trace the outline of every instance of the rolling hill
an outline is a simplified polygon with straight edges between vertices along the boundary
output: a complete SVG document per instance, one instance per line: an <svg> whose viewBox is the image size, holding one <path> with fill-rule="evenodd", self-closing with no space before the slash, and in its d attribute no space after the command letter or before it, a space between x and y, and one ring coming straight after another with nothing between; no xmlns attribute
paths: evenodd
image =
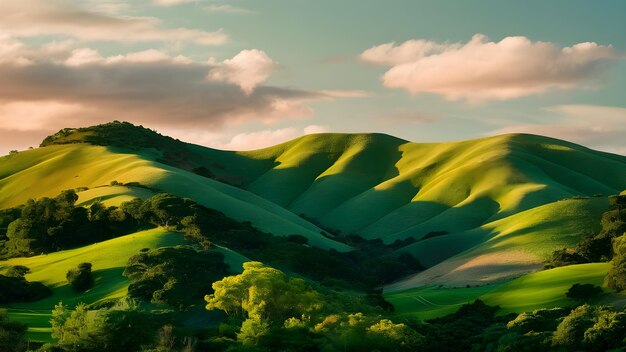
<svg viewBox="0 0 626 352"><path fill-rule="evenodd" d="M135 197L147 198L161 191L186 197L239 221L248 221L260 230L279 236L303 235L311 246L345 252L355 249L344 242L349 233L386 244L403 243L392 247L397 253L410 253L427 268L385 287L386 297L397 306L398 313L432 317L452 312L461 304L478 297L512 311L540 306L566 304L561 297L566 286L577 279L577 269L569 267L540 271L552 251L575 244L583 235L597 231L600 216L609 207L606 196L626 190L626 157L588 149L568 142L535 135L513 134L457 142L435 143L414 143L383 134L318 134L305 136L261 150L239 152L218 150L181 142L142 127L117 122L88 128L66 129L45 139L41 147L0 158L0 209L16 206L30 198L51 197L66 189L79 189L78 206L99 201L116 206ZM11 315L21 320L35 322L36 332L46 332L44 311L58 299L95 301L123 295L128 283L120 274L125 261L140 248L152 248L182 241L179 235L158 229L84 247L32 258L15 258L0 263L0 268L21 263L33 269L27 278L53 286L54 295L46 301L12 307ZM87 297L72 297L62 277L67 268L89 258L102 285ZM606 265L582 267L588 282L598 283L607 269ZM239 266L245 257L221 247L232 266ZM519 297L536 285L546 293L520 302ZM116 252L115 259L102 257Z"/></svg>
<svg viewBox="0 0 626 352"><path fill-rule="evenodd" d="M626 157L592 150L569 142L534 135L512 134L458 142L436 143L414 143L383 134L313 134L261 150L241 152L223 151L185 143L132 124L116 122L82 129L66 129L45 139L40 148L5 157L0 162L0 208L22 203L29 198L53 195L66 188L90 187L80 195L82 199L104 199L114 205L136 196L148 196L152 192L144 188L99 187L115 182L131 183L193 199L202 204L219 210L236 220L249 221L259 229L278 235L303 234L315 246L346 251L350 247L321 234L324 229L342 235L353 233L368 239L380 239L387 244L412 237L417 241L398 250L413 254L430 269L389 288L445 282L450 286L493 282L537 270L552 251L574 243L584 234L597 230L597 218L606 209L607 201L592 196L616 194L626 189Z"/></svg>

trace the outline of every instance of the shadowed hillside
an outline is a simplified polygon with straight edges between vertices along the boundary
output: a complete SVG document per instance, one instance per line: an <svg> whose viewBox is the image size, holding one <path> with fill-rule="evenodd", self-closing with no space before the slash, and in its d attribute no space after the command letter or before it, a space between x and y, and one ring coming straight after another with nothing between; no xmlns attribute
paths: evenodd
<svg viewBox="0 0 626 352"><path fill-rule="evenodd" d="M414 143L383 134L322 134L308 135L265 149L243 152L222 151L185 143L127 123L116 122L88 128L63 130L45 140L41 148L5 157L0 164L0 206L5 207L21 203L29 198L55 194L63 189L107 185L114 180L125 183L134 182L181 196L193 198L200 203L219 210L235 219L251 221L257 228L280 235L303 234L317 247L347 250L349 246L320 235L321 227L344 236L353 233L369 239L381 239L386 244L409 239L400 250L414 254L422 263L431 268L396 285L402 289L437 282L456 285L497 281L539 269L553 250L575 243L584 234L595 230L596 218L606 209L607 203L600 199L559 200L571 198L615 194L626 188L626 157L592 150L572 143L536 135L512 134L459 142L437 143ZM90 190L84 199L97 197L119 201L133 197L111 189Z"/></svg>

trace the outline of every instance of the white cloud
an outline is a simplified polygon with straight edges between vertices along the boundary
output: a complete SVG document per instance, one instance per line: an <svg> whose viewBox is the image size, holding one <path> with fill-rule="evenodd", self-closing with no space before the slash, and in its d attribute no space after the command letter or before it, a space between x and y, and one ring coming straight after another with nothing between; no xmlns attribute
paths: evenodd
<svg viewBox="0 0 626 352"><path fill-rule="evenodd" d="M209 5L203 8L208 12L211 13L227 13L234 14L241 13L239 14L253 13L254 11L247 9L239 7L237 7L230 5L225 4L221 5Z"/></svg>
<svg viewBox="0 0 626 352"><path fill-rule="evenodd" d="M32 37L56 35L64 35L86 41L147 42L186 42L201 45L221 45L228 41L228 36L221 30L210 32L202 30L180 27L176 28L165 28L158 18L143 16L126 16L104 11L96 12L76 5L66 0L50 1L22 0L8 0L0 2L0 32L4 32L17 37Z"/></svg>
<svg viewBox="0 0 626 352"><path fill-rule="evenodd" d="M409 40L397 46L395 42L393 42L375 46L365 51L360 55L360 59L368 63L377 65L392 66L411 62L424 57L429 54L437 52L445 49L445 45L422 39L417 40Z"/></svg>
<svg viewBox="0 0 626 352"><path fill-rule="evenodd" d="M232 83L237 85L248 95L252 93L257 85L266 81L269 76L278 66L264 51L254 49L250 50L243 50L231 59L225 60L212 70L207 77L212 80Z"/></svg>
<svg viewBox="0 0 626 352"><path fill-rule="evenodd" d="M552 106L544 109L555 116L550 116L549 122L513 125L494 131L489 134L514 133L527 133L543 135L575 142L593 148L626 155L626 108L622 107L575 104Z"/></svg>
<svg viewBox="0 0 626 352"><path fill-rule="evenodd" d="M368 97L372 96L372 93L362 90L321 90L320 93L322 93L334 98L359 98Z"/></svg>
<svg viewBox="0 0 626 352"><path fill-rule="evenodd" d="M179 5L185 3L191 2L191 0L153 0L152 3L158 6L162 6L167 7Z"/></svg>
<svg viewBox="0 0 626 352"><path fill-rule="evenodd" d="M534 42L523 36L507 37L498 42L488 41L486 36L477 34L468 43L440 43L422 40L412 40L399 45L388 43L373 47L363 52L360 57L364 62L391 67L381 78L385 87L405 89L413 94L430 93L441 95L450 100L465 100L475 103L491 100L504 100L542 93L551 89L570 89L595 86L601 81L599 77L607 63L619 59L620 55L610 46L605 46L590 42L581 43L562 48L552 43L538 41Z"/></svg>
<svg viewBox="0 0 626 352"><path fill-rule="evenodd" d="M221 144L219 143L214 143L214 146L221 149L234 150L249 150L260 149L282 143L306 134L319 133L327 132L327 127L318 125L309 125L302 129L298 129L293 127L282 128L273 130L269 129L247 133L236 134L229 142Z"/></svg>
<svg viewBox="0 0 626 352"><path fill-rule="evenodd" d="M63 62L68 66L77 66L93 64L105 65L108 64L131 63L142 63L147 64L151 63L166 62L184 64L189 64L193 62L192 60L181 55L174 57L172 57L161 51L154 49L150 49L142 51L129 53L124 55L117 55L106 57L101 56L99 52L90 48L79 48L73 50L68 58Z"/></svg>
<svg viewBox="0 0 626 352"><path fill-rule="evenodd" d="M324 133L328 132L328 128L327 126L317 125L308 125L310 126L306 126L303 130L304 134L313 134Z"/></svg>

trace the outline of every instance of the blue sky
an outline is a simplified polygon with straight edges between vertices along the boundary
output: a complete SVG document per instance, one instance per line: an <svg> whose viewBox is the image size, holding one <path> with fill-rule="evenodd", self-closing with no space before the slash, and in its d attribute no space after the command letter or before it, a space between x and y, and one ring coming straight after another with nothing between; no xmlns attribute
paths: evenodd
<svg viewBox="0 0 626 352"><path fill-rule="evenodd" d="M0 152L37 145L44 136L63 127L85 126L117 119L138 123L191 142L225 149L249 149L270 145L312 132L381 132L418 142L447 141L514 132L538 133L569 140L594 148L626 155L626 1L514 1L232 0L42 1L10 0L0 3L0 78Z"/></svg>

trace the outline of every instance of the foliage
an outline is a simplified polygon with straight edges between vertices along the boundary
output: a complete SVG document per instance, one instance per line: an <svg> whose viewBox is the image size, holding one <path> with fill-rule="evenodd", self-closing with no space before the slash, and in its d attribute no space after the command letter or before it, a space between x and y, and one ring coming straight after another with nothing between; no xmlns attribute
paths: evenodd
<svg viewBox="0 0 626 352"><path fill-rule="evenodd" d="M71 285L74 290L78 292L83 292L91 288L94 284L94 280L92 276L92 263L80 263L77 268L71 269L67 271L66 278Z"/></svg>
<svg viewBox="0 0 626 352"><path fill-rule="evenodd" d="M352 307L342 304L333 296L327 296L309 286L301 279L289 278L281 271L264 265L258 262L246 262L242 274L227 277L213 284L214 293L205 297L208 310L218 309L223 311L233 318L242 322L236 338L243 346L256 346L266 350L287 350L300 349L314 351L327 351L336 350L357 351L366 350L395 351L414 350L422 341L422 337L406 324L393 322L377 315L371 316L359 312L347 313Z"/></svg>
<svg viewBox="0 0 626 352"><path fill-rule="evenodd" d="M525 334L531 332L537 332L554 331L559 323L559 319L567 315L570 312L564 308L553 308L551 309L541 309L530 312L525 312L518 315L515 319L508 322L505 326L510 330L518 333Z"/></svg>
<svg viewBox="0 0 626 352"><path fill-rule="evenodd" d="M21 265L15 265L17 266L12 266L8 268L5 274L5 276L9 277L20 278L24 278L26 274L27 274L31 271L28 267Z"/></svg>
<svg viewBox="0 0 626 352"><path fill-rule="evenodd" d="M276 269L268 267L258 262L246 262L244 266L244 270L242 274L226 277L212 284L215 293L205 296L207 310L218 309L242 319L243 323L237 337L243 344L253 344L257 342L259 337L267 333L270 325L282 324L288 318L312 314L323 308L320 294L306 285L302 279L289 278L282 272Z"/></svg>
<svg viewBox="0 0 626 352"><path fill-rule="evenodd" d="M558 326L554 333L552 342L554 346L561 347L571 350L579 349L593 351L603 351L612 348L618 347L626 337L626 314L622 312L615 312L611 307L597 306L592 306L585 304L574 309Z"/></svg>
<svg viewBox="0 0 626 352"><path fill-rule="evenodd" d="M566 248L555 251L548 265L550 267L555 267L592 262L609 261L615 252L612 243L616 238L622 236L626 231L626 210L623 205L626 201L626 195L609 196L610 208L602 216L600 223L602 228L600 232L596 234L589 234L581 239L575 248Z"/></svg>
<svg viewBox="0 0 626 352"><path fill-rule="evenodd" d="M65 351L87 352L106 351L134 352L140 350L141 346L152 343L159 325L163 322L154 316L135 310L89 310L85 304L80 304L73 310L59 302L52 312L51 322L52 328L52 335L57 341L57 345Z"/></svg>
<svg viewBox="0 0 626 352"><path fill-rule="evenodd" d="M22 276L15 277L10 276L0 275L0 304L5 304L15 302L30 302L39 300L49 296L53 293L48 287L39 282L29 282Z"/></svg>
<svg viewBox="0 0 626 352"><path fill-rule="evenodd" d="M604 292L601 287L590 284L581 284L577 283L571 286L566 293L567 297L578 300L587 301L598 296Z"/></svg>
<svg viewBox="0 0 626 352"><path fill-rule="evenodd" d="M425 324L417 326L417 331L426 337L425 346L425 350L432 351L469 351L473 345L480 343L481 339L481 335L486 328L498 322L503 323L508 320L506 316L496 316L496 313L499 308L489 306L479 300L477 300L472 303L461 306L458 311L447 316L430 320Z"/></svg>
<svg viewBox="0 0 626 352"><path fill-rule="evenodd" d="M6 311L0 309L0 352L21 352L27 349L26 333L27 327L25 324L10 320L6 316Z"/></svg>
<svg viewBox="0 0 626 352"><path fill-rule="evenodd" d="M613 241L614 251L613 266L609 270L605 279L605 284L609 287L614 289L619 292L625 290L626 290L626 233Z"/></svg>
<svg viewBox="0 0 626 352"><path fill-rule="evenodd" d="M50 252L82 245L89 244L116 237L136 230L140 227L115 207L106 208L99 203L94 203L89 209L75 206L75 202L79 198L74 190L68 190L53 198L43 198L36 200L28 200L24 206L19 209L19 216L7 226L6 256L28 256L44 252Z"/></svg>
<svg viewBox="0 0 626 352"><path fill-rule="evenodd" d="M139 253L129 259L123 275L129 278L131 282L128 291L130 297L141 298L154 303L166 304L174 306L186 306L202 301L202 297L211 290L211 283L225 276L228 270L228 265L224 263L224 255L214 251L197 251L189 246L178 246L176 247L164 247Z"/></svg>

